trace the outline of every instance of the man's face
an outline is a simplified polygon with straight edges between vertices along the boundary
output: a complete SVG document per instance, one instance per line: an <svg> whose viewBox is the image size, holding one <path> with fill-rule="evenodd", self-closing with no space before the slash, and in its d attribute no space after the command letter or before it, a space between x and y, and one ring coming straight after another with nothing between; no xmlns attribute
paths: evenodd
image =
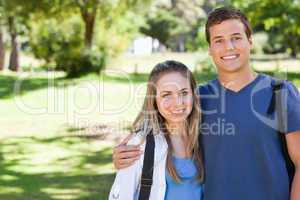
<svg viewBox="0 0 300 200"><path fill-rule="evenodd" d="M219 72L235 72L240 70L245 67L249 67L250 51L252 47L252 42L251 38L248 39L245 32L245 28L242 22L236 19L232 19L230 20L226 20L219 24L214 25L209 28L210 36L210 40L209 53L213 60Z"/></svg>

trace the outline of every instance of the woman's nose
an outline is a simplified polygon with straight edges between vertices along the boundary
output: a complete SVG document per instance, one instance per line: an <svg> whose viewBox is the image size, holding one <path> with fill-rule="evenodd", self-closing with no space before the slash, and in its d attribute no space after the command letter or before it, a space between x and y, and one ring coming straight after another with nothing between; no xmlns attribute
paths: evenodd
<svg viewBox="0 0 300 200"><path fill-rule="evenodd" d="M183 96L182 95L178 95L176 98L176 104L178 105L182 105L184 103L183 98Z"/></svg>

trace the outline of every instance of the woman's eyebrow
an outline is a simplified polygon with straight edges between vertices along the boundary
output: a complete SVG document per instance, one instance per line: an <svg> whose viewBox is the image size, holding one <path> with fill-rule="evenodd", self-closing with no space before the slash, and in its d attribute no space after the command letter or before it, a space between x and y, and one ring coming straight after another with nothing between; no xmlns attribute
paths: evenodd
<svg viewBox="0 0 300 200"><path fill-rule="evenodd" d="M163 91L160 91L160 93L172 93L172 91L165 90L161 90Z"/></svg>
<svg viewBox="0 0 300 200"><path fill-rule="evenodd" d="M188 88L182 88L180 91L188 90Z"/></svg>
<svg viewBox="0 0 300 200"><path fill-rule="evenodd" d="M159 92L161 93L172 93L173 91L166 90L162 90L162 91ZM183 88L179 90L180 92L183 91L188 90L188 88Z"/></svg>

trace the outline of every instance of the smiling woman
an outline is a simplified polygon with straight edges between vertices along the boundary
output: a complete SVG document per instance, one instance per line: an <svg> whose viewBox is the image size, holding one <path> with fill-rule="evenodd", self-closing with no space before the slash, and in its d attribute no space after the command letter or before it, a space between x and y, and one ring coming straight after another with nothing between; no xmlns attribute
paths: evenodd
<svg viewBox="0 0 300 200"><path fill-rule="evenodd" d="M116 177L110 193L109 199L144 199L166 200L189 199L202 199L203 164L198 140L200 115L198 95L196 93L196 83L191 71L184 64L174 61L167 61L156 65L150 74L147 86L147 91L142 110L135 121L133 125L135 133L127 144L136 145L141 145L142 150L146 151L148 146L148 136L153 134L155 143L155 148L154 155L144 153L140 157L132 166L119 170ZM143 183L144 167L145 161L153 159L153 171L150 173L152 178L150 182L151 191L146 189ZM145 137L147 139L145 144Z"/></svg>

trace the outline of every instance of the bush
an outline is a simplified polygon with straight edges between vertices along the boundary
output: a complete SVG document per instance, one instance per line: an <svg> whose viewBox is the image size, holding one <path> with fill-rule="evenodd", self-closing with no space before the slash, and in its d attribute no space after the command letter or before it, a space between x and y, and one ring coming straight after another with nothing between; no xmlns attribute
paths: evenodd
<svg viewBox="0 0 300 200"><path fill-rule="evenodd" d="M207 51L208 47L208 44L206 40L205 31L205 27L203 23L199 23L196 33L192 34L190 34L185 43L185 46L188 51L192 51L203 50Z"/></svg>
<svg viewBox="0 0 300 200"><path fill-rule="evenodd" d="M101 45L94 46L90 49L85 49L83 39L83 32L84 30L81 18L77 16L73 16L61 22L56 19L46 19L35 23L30 38L30 46L33 53L37 58L45 60L48 65L52 62L55 66L54 70L61 70L65 71L68 77L78 77L86 74L90 72L95 72L99 73L104 67L107 59L107 51L105 47L98 47Z"/></svg>
<svg viewBox="0 0 300 200"><path fill-rule="evenodd" d="M104 68L106 61L106 57L107 57L104 50L95 50L83 49L82 51L78 52L63 52L61 53L56 57L57 69L65 71L67 73L67 77L71 78L80 76L92 72L98 73Z"/></svg>

